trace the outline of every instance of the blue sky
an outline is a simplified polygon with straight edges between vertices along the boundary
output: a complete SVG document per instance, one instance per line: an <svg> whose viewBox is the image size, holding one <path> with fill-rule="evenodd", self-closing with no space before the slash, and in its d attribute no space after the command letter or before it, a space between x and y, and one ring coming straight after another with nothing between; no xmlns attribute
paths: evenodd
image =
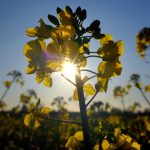
<svg viewBox="0 0 150 150"><path fill-rule="evenodd" d="M127 1L115 0L111 1L105 0L98 1L98 0L87 1L87 0L76 1L72 0L68 1L62 0L28 0L24 1L16 0L11 1L9 0L1 0L0 9L0 50L0 64L1 68L0 75L0 94L1 96L5 89L2 84L3 80L10 79L6 75L8 71L15 70L19 70L22 72L25 82L25 86L21 88L17 85L13 85L13 87L5 98L5 101L9 104L9 108L18 104L20 92L21 93L25 92L28 89L33 89L37 92L39 97L41 97L43 103L47 105L51 102L51 100L57 96L64 96L66 99L72 95L73 91L73 86L59 76L53 74L54 84L51 89L45 87L41 84L39 85L35 83L34 75L25 75L25 68L27 64L24 57L23 52L23 48L26 42L32 39L25 35L25 28L37 26L39 18L45 19L43 20L48 23L47 15L49 14L56 15L56 8L59 7L63 8L68 4L74 11L78 5L87 10L87 20L85 21L85 25L90 24L93 20L97 19L101 21L101 28L103 33L110 33L113 37L115 41L119 40L123 40L125 44L125 52L121 59L123 66L123 70L121 76L112 79L109 85L108 91L106 94L100 93L95 99L94 101L101 100L105 103L106 101L110 102L113 106L120 107L120 101L113 98L112 89L117 85L124 85L128 82L129 76L133 73L137 73L141 74L142 80L145 84L150 83L149 79L145 79L145 75L150 75L149 65L145 63L138 56L135 51L135 36L137 32L141 29L146 26L150 26L150 16L149 18L150 10L149 8L150 4L150 0L125 0ZM135 101L139 102L143 105L143 109L147 105L135 88L133 88L130 95L126 99L126 104L127 106ZM96 63L98 63L98 60L91 59L91 63L89 63L89 68L96 69ZM70 103L69 107L73 110L78 110L78 103ZM97 50L96 43L91 43L92 48ZM150 98L150 94L146 95Z"/></svg>

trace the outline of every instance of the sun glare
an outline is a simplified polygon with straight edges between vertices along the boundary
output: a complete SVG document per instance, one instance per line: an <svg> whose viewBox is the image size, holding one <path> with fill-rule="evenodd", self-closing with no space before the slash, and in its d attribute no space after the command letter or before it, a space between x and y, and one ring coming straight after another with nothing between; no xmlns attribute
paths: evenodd
<svg viewBox="0 0 150 150"><path fill-rule="evenodd" d="M69 62L66 62L63 66L63 75L68 78L70 79L74 79L76 71L75 67L76 69L75 65Z"/></svg>

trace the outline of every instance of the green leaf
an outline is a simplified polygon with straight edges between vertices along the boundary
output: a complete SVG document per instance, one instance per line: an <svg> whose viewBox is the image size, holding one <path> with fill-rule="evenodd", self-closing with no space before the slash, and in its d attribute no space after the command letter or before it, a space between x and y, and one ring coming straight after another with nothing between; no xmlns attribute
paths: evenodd
<svg viewBox="0 0 150 150"><path fill-rule="evenodd" d="M43 84L47 87L51 87L52 85L52 79L50 75L46 74L44 77Z"/></svg>
<svg viewBox="0 0 150 150"><path fill-rule="evenodd" d="M99 29L100 21L98 20L96 20L92 22L89 27L88 27L90 31L93 31L97 29L98 27Z"/></svg>
<svg viewBox="0 0 150 150"><path fill-rule="evenodd" d="M80 14L79 17L81 21L85 20L87 16L86 10L84 9L83 9Z"/></svg>
<svg viewBox="0 0 150 150"><path fill-rule="evenodd" d="M88 95L91 96L89 95L94 95L96 91L95 90L91 84L85 84L87 85L83 86L83 89L87 96Z"/></svg>
<svg viewBox="0 0 150 150"><path fill-rule="evenodd" d="M39 97L38 100L36 104L36 108L38 108L39 105L41 100L40 99Z"/></svg>
<svg viewBox="0 0 150 150"><path fill-rule="evenodd" d="M57 7L56 11L57 13L58 14L63 11L61 8Z"/></svg>
<svg viewBox="0 0 150 150"><path fill-rule="evenodd" d="M49 21L55 25L58 26L59 24L59 23L58 19L54 16L49 14L48 17Z"/></svg>
<svg viewBox="0 0 150 150"><path fill-rule="evenodd" d="M76 12L76 13L79 17L81 13L81 7L77 7Z"/></svg>
<svg viewBox="0 0 150 150"><path fill-rule="evenodd" d="M73 13L71 8L68 6L66 6L66 10L70 12L72 14Z"/></svg>

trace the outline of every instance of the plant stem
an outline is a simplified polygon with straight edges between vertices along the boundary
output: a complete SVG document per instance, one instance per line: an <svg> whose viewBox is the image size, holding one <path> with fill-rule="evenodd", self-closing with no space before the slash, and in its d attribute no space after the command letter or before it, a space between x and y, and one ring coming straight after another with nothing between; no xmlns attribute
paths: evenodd
<svg viewBox="0 0 150 150"><path fill-rule="evenodd" d="M102 58L102 57L95 55L91 55L89 56L84 57L87 58L95 58L93 57L98 58Z"/></svg>
<svg viewBox="0 0 150 150"><path fill-rule="evenodd" d="M82 69L79 71L83 72L81 71L86 71L94 74L97 75L97 73L93 71L86 69Z"/></svg>
<svg viewBox="0 0 150 150"><path fill-rule="evenodd" d="M12 85L16 78L14 77L11 82L11 83L10 87L6 88L0 99L0 102L2 102L7 93Z"/></svg>
<svg viewBox="0 0 150 150"><path fill-rule="evenodd" d="M123 95L121 98L122 108L123 106L123 111L125 111L125 105Z"/></svg>
<svg viewBox="0 0 150 150"><path fill-rule="evenodd" d="M94 98L95 98L99 91L97 91L89 101L86 105L86 107L91 103Z"/></svg>
<svg viewBox="0 0 150 150"><path fill-rule="evenodd" d="M90 137L89 132L88 121L86 109L84 94L83 89L83 84L81 78L81 74L80 69L78 66L76 72L75 77L77 90L79 99L80 113L81 117L82 127L84 139L85 149L87 150L91 150Z"/></svg>
<svg viewBox="0 0 150 150"><path fill-rule="evenodd" d="M101 75L102 74L98 73L88 78L84 83L88 81L93 78Z"/></svg>
<svg viewBox="0 0 150 150"><path fill-rule="evenodd" d="M41 113L34 112L33 114L38 117L41 118L47 119L59 122L62 122L74 124L81 125L81 123L79 122L68 120L64 120L53 118L44 114L39 114Z"/></svg>
<svg viewBox="0 0 150 150"><path fill-rule="evenodd" d="M142 95L150 107L150 102L144 93L142 89L138 88L140 91Z"/></svg>
<svg viewBox="0 0 150 150"><path fill-rule="evenodd" d="M60 75L68 81L75 86L76 86L76 84L66 77L62 74Z"/></svg>

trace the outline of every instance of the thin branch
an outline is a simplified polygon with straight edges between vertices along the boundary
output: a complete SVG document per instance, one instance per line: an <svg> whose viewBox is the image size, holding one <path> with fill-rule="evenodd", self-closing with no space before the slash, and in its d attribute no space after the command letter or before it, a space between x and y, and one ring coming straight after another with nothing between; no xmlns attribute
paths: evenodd
<svg viewBox="0 0 150 150"><path fill-rule="evenodd" d="M87 56L83 58L83 59L95 57L96 58L102 58L102 57L95 55L89 55L91 56Z"/></svg>
<svg viewBox="0 0 150 150"><path fill-rule="evenodd" d="M89 53L97 54L97 52L91 52Z"/></svg>
<svg viewBox="0 0 150 150"><path fill-rule="evenodd" d="M91 51L88 53L93 54L97 54L97 52L91 52ZM80 55L87 54L84 52L82 53L78 54ZM93 55L94 57L98 55ZM102 58L99 56L98 56L98 57ZM92 56L92 55L91 54L91 56Z"/></svg>
<svg viewBox="0 0 150 150"><path fill-rule="evenodd" d="M97 76L100 76L102 74L98 73L88 78L84 83L93 78Z"/></svg>
<svg viewBox="0 0 150 150"><path fill-rule="evenodd" d="M88 38L92 38L92 36L81 36L81 38L86 38L84 37Z"/></svg>
<svg viewBox="0 0 150 150"><path fill-rule="evenodd" d="M2 95L0 99L0 102L2 102L7 93L12 85L16 79L16 77L12 77L14 78L12 79L10 87L6 88L6 89Z"/></svg>
<svg viewBox="0 0 150 150"><path fill-rule="evenodd" d="M82 124L79 122L68 120L63 120L55 118L42 114L35 112L34 111L34 115L37 117L47 119L54 121L61 122L70 123L80 125Z"/></svg>
<svg viewBox="0 0 150 150"><path fill-rule="evenodd" d="M62 74L60 75L68 81L75 86L76 86L76 84L66 77Z"/></svg>
<svg viewBox="0 0 150 150"><path fill-rule="evenodd" d="M95 98L99 91L97 91L89 101L86 105L86 107L91 103L94 98Z"/></svg>
<svg viewBox="0 0 150 150"><path fill-rule="evenodd" d="M123 109L124 113L125 111L125 107L124 98L125 97L121 96L121 101Z"/></svg>
<svg viewBox="0 0 150 150"><path fill-rule="evenodd" d="M81 71L86 71L94 74L97 75L97 73L93 71L86 69L82 69L79 71L83 72Z"/></svg>
<svg viewBox="0 0 150 150"><path fill-rule="evenodd" d="M142 89L139 88L140 91L142 95L150 107L150 101L149 100L144 93Z"/></svg>

